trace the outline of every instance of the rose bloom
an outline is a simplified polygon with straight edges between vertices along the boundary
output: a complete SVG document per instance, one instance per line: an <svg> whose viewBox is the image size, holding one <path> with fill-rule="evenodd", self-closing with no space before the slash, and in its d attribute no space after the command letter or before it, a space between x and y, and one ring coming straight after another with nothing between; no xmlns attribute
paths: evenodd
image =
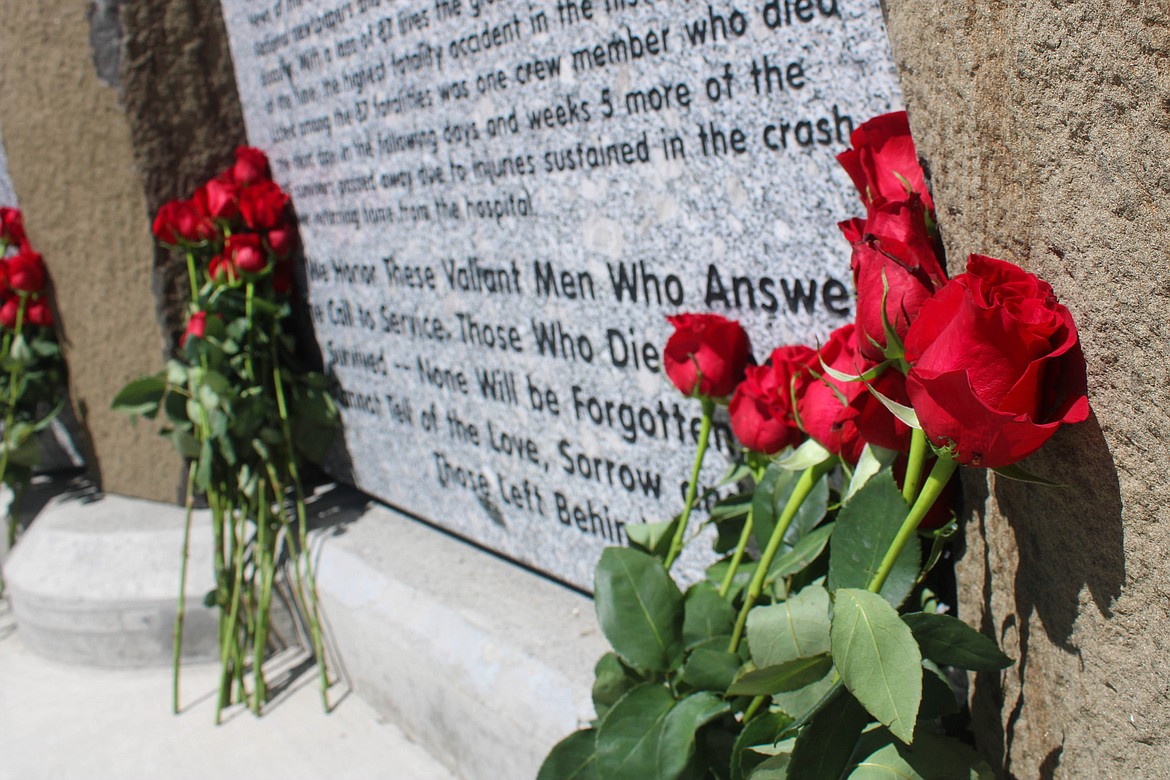
<svg viewBox="0 0 1170 780"><path fill-rule="evenodd" d="M201 187L208 216L214 219L232 220L239 216L238 195L238 188L234 181L224 178L217 178L209 181Z"/></svg>
<svg viewBox="0 0 1170 780"><path fill-rule="evenodd" d="M203 311L199 311L192 314L187 324L186 330L179 340L180 347L184 347L190 337L195 337L201 339L205 337L207 312Z"/></svg>
<svg viewBox="0 0 1170 780"><path fill-rule="evenodd" d="M43 327L51 327L54 322L52 311L47 300L43 297L38 296L30 300L27 305L25 319L32 325Z"/></svg>
<svg viewBox="0 0 1170 780"><path fill-rule="evenodd" d="M242 189L239 193L239 210L247 226L254 230L270 230L281 224L289 198L277 184L271 181L262 181Z"/></svg>
<svg viewBox="0 0 1170 780"><path fill-rule="evenodd" d="M296 234L295 229L290 225L283 225L268 231L266 238L267 244L273 254L282 259L289 257L295 244Z"/></svg>
<svg viewBox="0 0 1170 780"><path fill-rule="evenodd" d="M208 239L214 234L214 226L200 211L194 200L173 200L161 205L151 228L156 238L162 243L173 245L181 240L193 243Z"/></svg>
<svg viewBox="0 0 1170 780"><path fill-rule="evenodd" d="M887 398L908 407L910 401L905 385L905 376L891 365L866 384L861 383L862 390L850 400L844 419L854 425L863 441L887 449L907 453L910 447L911 429L890 412L870 388ZM861 373L871 368L869 364L864 363L855 370Z"/></svg>
<svg viewBox="0 0 1170 780"><path fill-rule="evenodd" d="M946 274L939 260L940 252L926 226L925 207L920 198L914 195L904 200L887 202L875 208L866 220L854 219L838 224L853 248L851 265L857 297L858 342L861 354L870 361L882 361L887 344L885 322L889 324L900 339L904 339L910 323L916 317L924 302L947 282ZM885 301L883 323L883 297Z"/></svg>
<svg viewBox="0 0 1170 780"><path fill-rule="evenodd" d="M283 295L287 295L291 291L293 278L291 263L286 261L278 261L274 266L273 272L271 277L273 290L276 294Z"/></svg>
<svg viewBox="0 0 1170 780"><path fill-rule="evenodd" d="M906 358L912 368L907 377L907 391L924 431L934 446L952 449L955 460L961 464L994 468L1015 463L1038 449L1063 424L1084 421L1089 413L1084 359L1072 315L1057 301L1051 287L1038 277L1002 260L971 254L966 273L957 276L924 305L906 337Z"/></svg>
<svg viewBox="0 0 1170 780"><path fill-rule="evenodd" d="M246 273L255 274L262 272L267 266L267 255L261 244L261 237L256 234L234 234L227 239L224 250L224 254L237 269Z"/></svg>
<svg viewBox="0 0 1170 780"><path fill-rule="evenodd" d="M797 409L800 423L805 432L828 450L850 463L856 463L865 444L858 429L849 405L866 387L860 382L841 382L824 372L821 362L834 369L853 376L863 370L856 346L856 330L853 322L836 329L818 352L819 361L816 357L802 374L797 389Z"/></svg>
<svg viewBox="0 0 1170 780"><path fill-rule="evenodd" d="M14 295L10 295L2 299L3 303L0 306L0 325L11 330L15 329L19 311L19 297Z"/></svg>
<svg viewBox="0 0 1170 780"><path fill-rule="evenodd" d="M697 395L709 398L721 398L730 395L744 375L744 371L751 359L750 339L739 323L715 314L682 314L666 318L676 329L666 343L663 358L664 368L669 378L685 396Z"/></svg>
<svg viewBox="0 0 1170 780"><path fill-rule="evenodd" d="M911 135L906 111L898 111L879 116L862 124L851 135L852 148L840 153L837 158L852 180L867 207L877 206L883 201L904 199L908 195L905 179L911 190L921 197L927 209L933 212L934 205L925 183L924 173L918 161L916 149Z"/></svg>
<svg viewBox="0 0 1170 780"><path fill-rule="evenodd" d="M0 241L4 241L10 245L23 246L28 241L24 229L22 215L18 208L4 207L0 209Z"/></svg>
<svg viewBox="0 0 1170 780"><path fill-rule="evenodd" d="M799 444L804 435L797 425L793 412L793 383L797 374L815 360L816 353L806 345L780 347L773 351L767 366L747 366L744 380L738 385L730 402L729 411L733 432L745 448L765 454L773 454L787 447Z"/></svg>
<svg viewBox="0 0 1170 780"><path fill-rule="evenodd" d="M230 169L230 176L237 185L244 186L269 179L270 175L269 161L263 151L254 147L240 146L235 149L235 163Z"/></svg>
<svg viewBox="0 0 1170 780"><path fill-rule="evenodd" d="M34 293L39 292L44 288L46 281L46 270L41 255L26 248L5 261L8 286L13 290Z"/></svg>

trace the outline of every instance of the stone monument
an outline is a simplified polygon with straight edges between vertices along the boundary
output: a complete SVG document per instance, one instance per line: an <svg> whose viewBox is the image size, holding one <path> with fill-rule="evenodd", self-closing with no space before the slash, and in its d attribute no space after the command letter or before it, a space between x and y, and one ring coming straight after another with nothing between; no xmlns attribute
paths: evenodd
<svg viewBox="0 0 1170 780"><path fill-rule="evenodd" d="M860 210L853 187L835 161L859 123L902 104L877 0L771 0L765 3L655 4L640 0L441 0L328 2L226 0L224 12L250 142L269 151L276 179L292 194L306 251L308 308L344 419L345 469L357 486L399 507L580 587L590 588L594 564L603 546L624 543L628 524L666 519L679 509L699 426L699 404L680 397L661 372L661 348L670 332L665 316L684 311L714 312L744 321L761 361L781 343L813 343L852 316L849 251L835 224ZM715 425L714 449L726 456L735 448L725 417ZM703 474L704 487L715 483L727 460L714 456Z"/></svg>

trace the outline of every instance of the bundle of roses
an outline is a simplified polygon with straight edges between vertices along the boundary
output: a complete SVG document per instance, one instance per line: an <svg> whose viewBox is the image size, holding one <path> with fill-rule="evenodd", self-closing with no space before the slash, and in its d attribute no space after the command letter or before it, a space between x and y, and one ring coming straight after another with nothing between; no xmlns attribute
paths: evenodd
<svg viewBox="0 0 1170 780"><path fill-rule="evenodd" d="M1044 281L1004 261L972 254L964 273L948 281L928 191L903 112L862 124L839 159L859 190L867 215L839 225L851 246L857 317L819 345L775 348L764 365L753 365L748 336L737 323L709 313L670 317L675 329L664 350L665 371L680 391L701 401L703 425L683 511L671 521L627 528L633 548L608 548L598 564L594 588L599 622L614 650L598 661L593 694L597 720L555 746L541 769L540 780L722 778L780 779L991 777L990 769L964 741L960 703L949 682L948 669L996 672L1012 663L991 640L941 610L924 581L956 527L948 497L956 467L990 468L1008 476L1027 477L1016 463L1035 451L1062 426L1088 417L1084 361L1072 317ZM752 486L718 502L706 522L716 525L718 561L707 569L707 579L681 591L669 572L694 531L688 527L715 407L725 403L744 454L725 480Z"/></svg>
<svg viewBox="0 0 1170 780"><path fill-rule="evenodd" d="M299 362L289 324L293 253L298 239L287 194L271 179L267 157L257 148L239 147L232 166L197 189L191 198L162 205L152 227L161 244L186 256L191 289L189 316L176 356L160 374L132 382L114 399L115 408L153 418L161 411L165 419L164 433L190 462L187 493L188 537L193 496L206 495L214 527L216 589L207 595L207 605L218 607L222 672L216 720L232 701L247 702L258 714L269 693L263 666L270 640L270 609L282 557L288 552L293 573L290 598L306 618L325 696L328 685L312 566L308 555L301 463L322 459L338 420L324 377ZM187 551L184 543L174 654L174 707L178 711L178 673L182 633Z"/></svg>
<svg viewBox="0 0 1170 780"><path fill-rule="evenodd" d="M31 248L24 230L21 211L4 206L0 211L0 367L0 419L4 420L0 444L0 481L11 490L12 496L8 509L7 540L9 548L15 543L18 527L18 515L21 498L31 479L33 467L40 463L40 453L35 436L54 420L63 407L61 388L64 381L63 363L54 328L54 319L47 295L47 272L42 256Z"/></svg>

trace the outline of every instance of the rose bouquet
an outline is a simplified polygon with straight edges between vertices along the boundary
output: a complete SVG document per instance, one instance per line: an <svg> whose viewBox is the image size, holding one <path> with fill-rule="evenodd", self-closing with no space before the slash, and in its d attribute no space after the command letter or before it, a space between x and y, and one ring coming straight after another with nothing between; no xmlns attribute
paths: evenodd
<svg viewBox="0 0 1170 780"><path fill-rule="evenodd" d="M27 240L20 210L0 207L0 332L3 340L0 344L0 419L4 420L0 444L0 481L10 489L12 497L8 510L7 539L9 549L17 539L19 504L31 478L32 470L41 460L35 436L54 420L64 406L61 389L64 378L63 363L54 328L54 319L47 295L47 271L41 255L34 251Z"/></svg>
<svg viewBox="0 0 1170 780"><path fill-rule="evenodd" d="M207 604L218 608L222 674L216 717L233 701L247 702L258 714L269 693L263 668L271 630L270 610L283 556L291 557L292 599L306 618L325 696L329 683L320 628L314 575L308 551L301 464L321 460L335 430L338 417L323 376L300 363L288 325L292 292L292 255L298 239L287 196L271 178L267 158L259 149L239 147L232 166L197 189L192 198L163 204L154 222L153 232L162 245L185 254L191 289L190 315L176 355L161 373L132 382L114 400L115 408L152 418L164 415L164 433L189 463L187 490L187 523L175 633L174 706L178 710L178 675L183 621L188 539L194 495L205 495L214 527L216 588L207 595Z"/></svg>
<svg viewBox="0 0 1170 780"><path fill-rule="evenodd" d="M995 671L1012 664L993 641L946 613L926 580L957 525L949 504L957 467L988 468L1014 478L1028 478L1017 462L1038 449L1060 426L1087 418L1085 367L1074 322L1046 282L1004 261L972 254L964 274L947 280L933 210L903 112L877 118L860 127L839 159L858 188L867 216L840 223L852 250L857 317L818 346L781 346L761 365L752 365L748 337L738 324L711 313L670 317L675 329L664 350L664 368L679 390L701 402L704 421L683 511L670 521L627 528L633 548L608 548L598 564L594 589L599 622L613 649L597 663L593 698L598 718L554 747L541 769L539 780L629 780L689 778L776 779L991 777L990 769L963 740L948 669ZM713 410L724 403L744 453L724 480L751 486L716 503L708 521L716 526L718 559L703 580L682 591L669 572L685 545Z"/></svg>

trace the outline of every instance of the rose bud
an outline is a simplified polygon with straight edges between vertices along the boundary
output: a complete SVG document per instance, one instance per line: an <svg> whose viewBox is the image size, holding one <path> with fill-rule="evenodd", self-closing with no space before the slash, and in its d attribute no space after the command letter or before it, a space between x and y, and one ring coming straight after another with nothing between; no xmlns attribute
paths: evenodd
<svg viewBox="0 0 1170 780"><path fill-rule="evenodd" d="M266 238L268 246L275 256L282 259L289 257L291 255L296 239L296 233L295 228L288 226L282 226L268 231Z"/></svg>
<svg viewBox="0 0 1170 780"><path fill-rule="evenodd" d="M221 220L233 220L239 215L238 196L238 187L233 181L220 178L209 180L201 189L204 191L207 214L214 219Z"/></svg>
<svg viewBox="0 0 1170 780"><path fill-rule="evenodd" d="M0 208L0 240L10 245L22 246L28 242L24 229L22 215L19 209L8 207Z"/></svg>
<svg viewBox="0 0 1170 780"><path fill-rule="evenodd" d="M25 248L17 254L7 259L6 266L8 284L13 290L33 293L39 292L44 288L46 281L46 270L41 255Z"/></svg>
<svg viewBox="0 0 1170 780"><path fill-rule="evenodd" d="M666 318L676 329L666 343L663 360L666 373L678 389L686 396L698 395L709 398L721 398L730 395L744 375L744 371L751 359L749 338L739 323L715 314L683 314Z"/></svg>
<svg viewBox="0 0 1170 780"><path fill-rule="evenodd" d="M908 189L921 197L927 209L932 212L934 207L911 135L906 111L900 111L879 116L862 124L851 135L851 148L839 154L837 158L852 180L867 207L872 207L888 200L903 200L908 194Z"/></svg>
<svg viewBox="0 0 1170 780"><path fill-rule="evenodd" d="M186 346L187 341L191 336L201 339L205 336L207 312L203 311L199 311L192 314L187 324L186 331L181 337L179 343L181 348Z"/></svg>
<svg viewBox="0 0 1170 780"><path fill-rule="evenodd" d="M789 446L798 446L804 435L796 423L793 411L793 382L797 373L815 360L816 353L806 345L780 347L772 352L768 366L747 366L744 380L738 385L730 402L729 411L733 432L745 448L765 454L773 454Z"/></svg>
<svg viewBox="0 0 1170 780"><path fill-rule="evenodd" d="M832 453L851 463L857 463L865 443L858 430L850 404L866 388L862 382L842 382L826 373L821 363L845 374L856 375L862 371L861 359L856 350L856 328L850 323L834 331L798 380L797 391L797 409L800 423L806 433Z"/></svg>
<svg viewBox="0 0 1170 780"><path fill-rule="evenodd" d="M973 254L968 259L967 272L956 277L925 303L906 335L906 358L911 368L906 380L909 397L928 440L938 448L949 449L959 464L993 468L1012 464L1035 452L1063 424L1084 421L1089 413L1085 362L1071 313L1057 301L1051 287L1041 279L1006 261Z"/></svg>
<svg viewBox="0 0 1170 780"><path fill-rule="evenodd" d="M224 254L237 269L246 273L255 274L262 272L267 266L268 261L266 253L261 244L260 236L255 234L235 234L228 238L225 245Z"/></svg>
<svg viewBox="0 0 1170 780"><path fill-rule="evenodd" d="M25 317L28 322L33 325L43 327L50 327L54 324L54 319L52 311L46 298L38 297L29 301L26 307L26 313Z"/></svg>
<svg viewBox="0 0 1170 780"><path fill-rule="evenodd" d="M239 193L239 208L246 225L251 229L263 231L275 228L283 221L284 213L289 200L287 194L273 181L263 181L244 188Z"/></svg>
<svg viewBox="0 0 1170 780"><path fill-rule="evenodd" d="M277 262L274 267L271 279L274 292L280 295L286 295L291 291L293 278L291 263L287 262Z"/></svg>
<svg viewBox="0 0 1170 780"><path fill-rule="evenodd" d="M253 184L270 178L270 171L269 162L264 152L254 147L240 146L235 149L235 163L230 169L230 176L237 185L244 186Z"/></svg>
<svg viewBox="0 0 1170 780"><path fill-rule="evenodd" d="M238 277L238 271L235 267L232 262L222 255L215 255L208 264L208 274L210 278L217 283L222 284L230 283Z"/></svg>
<svg viewBox="0 0 1170 780"><path fill-rule="evenodd" d="M914 195L904 201L884 203L873 210L867 220L854 219L838 224L844 235L853 246L851 265L857 297L858 342L861 354L867 359L876 362L884 359L887 342L885 328L887 322L901 340L924 302L947 282L946 273L939 261L939 251L925 223L925 208L920 198ZM883 320L883 298L885 303Z"/></svg>
<svg viewBox="0 0 1170 780"><path fill-rule="evenodd" d="M3 303L0 307L0 325L11 330L16 328L19 311L20 300L18 296L9 296L3 300Z"/></svg>

